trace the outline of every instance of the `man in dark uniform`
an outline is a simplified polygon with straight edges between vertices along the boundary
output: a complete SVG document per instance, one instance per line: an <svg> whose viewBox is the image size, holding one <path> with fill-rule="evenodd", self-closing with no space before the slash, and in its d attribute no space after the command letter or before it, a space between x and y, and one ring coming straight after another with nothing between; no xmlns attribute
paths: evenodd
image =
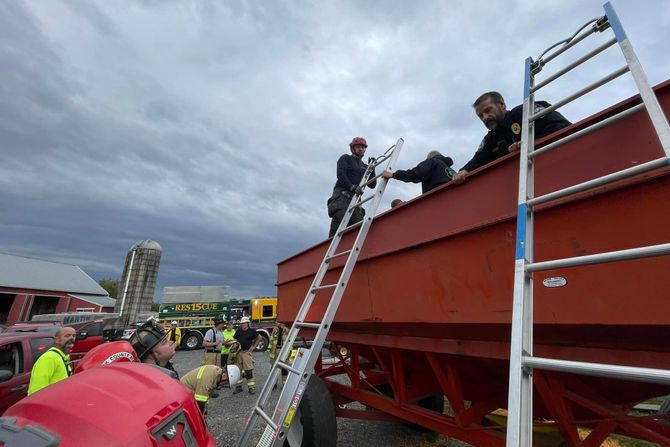
<svg viewBox="0 0 670 447"><path fill-rule="evenodd" d="M337 181L334 188L332 196L327 201L328 214L332 219L329 233L329 237L333 237L342 220L353 195L362 191L359 185L366 170L367 166L362 159L367 147L367 143L365 139L361 137L354 137L350 144L351 155L347 154L342 155L338 160L337 165ZM363 220L365 212L362 207L358 207L354 211L348 225L352 225ZM369 185L373 189L376 185L376 180ZM375 177L374 170L369 177Z"/></svg>
<svg viewBox="0 0 670 447"><path fill-rule="evenodd" d="M444 156L438 151L434 150L429 152L426 159L413 168L408 170L398 170L394 172L384 171L382 175L385 178L392 178L405 182L422 183L422 193L425 193L437 187L450 181L456 173L451 167L454 161L449 157Z"/></svg>
<svg viewBox="0 0 670 447"><path fill-rule="evenodd" d="M249 394L255 394L255 380L253 376L254 362L252 355L251 355L262 340L262 336L254 329L250 328L250 319L245 316L240 320L240 328L236 331L234 338L240 343L240 351L237 356L237 365L241 371L243 371L235 387L234 394L238 393L242 391L243 380L246 379Z"/></svg>
<svg viewBox="0 0 670 447"><path fill-rule="evenodd" d="M511 152L519 150L520 146L523 106L520 105L507 112L505 103L501 94L497 92L487 92L480 96L473 105L476 114L489 130L482 141L474 156L453 178L454 183L462 183L468 173L497 159ZM570 125L569 121L558 112L554 111L535 121L535 139L542 138ZM534 114L550 106L548 102L536 101Z"/></svg>

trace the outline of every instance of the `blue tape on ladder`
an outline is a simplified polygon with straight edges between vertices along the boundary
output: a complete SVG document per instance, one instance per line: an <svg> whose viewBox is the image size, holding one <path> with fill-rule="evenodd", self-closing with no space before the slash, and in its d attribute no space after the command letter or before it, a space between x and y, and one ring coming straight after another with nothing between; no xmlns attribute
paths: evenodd
<svg viewBox="0 0 670 447"><path fill-rule="evenodd" d="M525 256L526 230L526 219L527 205L524 203L518 206L517 223L516 251L516 255L515 259L518 260L523 259Z"/></svg>
<svg viewBox="0 0 670 447"><path fill-rule="evenodd" d="M531 72L530 68L531 66L532 60L529 56L525 62L525 70L524 91L524 100L529 97L530 93L530 80Z"/></svg>
<svg viewBox="0 0 670 447"><path fill-rule="evenodd" d="M627 37L622 25L613 7L609 1L603 6L606 15L619 44L628 38Z"/></svg>

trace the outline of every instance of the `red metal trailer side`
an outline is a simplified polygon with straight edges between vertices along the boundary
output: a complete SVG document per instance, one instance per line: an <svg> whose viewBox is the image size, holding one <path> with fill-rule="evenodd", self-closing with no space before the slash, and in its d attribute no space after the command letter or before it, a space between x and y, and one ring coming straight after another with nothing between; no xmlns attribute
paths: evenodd
<svg viewBox="0 0 670 447"><path fill-rule="evenodd" d="M372 226L328 337L335 347L346 347L349 353L337 363L318 370L322 377L345 375L349 380L327 381L336 404L357 401L380 411L357 412L339 408L338 416L409 421L477 445L505 445L502 431L487 426L487 414L506 406L514 257L518 154L512 154L474 172L464 185L447 184L379 216ZM670 369L670 344L667 340L670 284L667 280L670 262L667 256L546 272L535 277L535 354L544 357ZM536 211L536 261L570 257L667 242L670 219L670 168L664 168L551 202ZM670 424L649 417L637 418L627 415L634 405L649 398L670 393L666 386L535 370L535 414L553 422L545 422L560 431L568 445L577 445L575 425L593 428L596 434L588 441L594 444L614 431L670 446ZM661 149L647 116L643 110L568 143L536 160L536 196L660 157ZM293 320L329 244L327 240L278 264L279 318L286 323ZM538 147L593 124L640 102L635 96L540 141ZM666 115L670 109L670 81L654 88ZM318 321L327 297L320 291L308 321ZM334 259L324 283L335 283L344 261ZM452 410L451 415L425 409L441 409L435 395L446 395Z"/></svg>

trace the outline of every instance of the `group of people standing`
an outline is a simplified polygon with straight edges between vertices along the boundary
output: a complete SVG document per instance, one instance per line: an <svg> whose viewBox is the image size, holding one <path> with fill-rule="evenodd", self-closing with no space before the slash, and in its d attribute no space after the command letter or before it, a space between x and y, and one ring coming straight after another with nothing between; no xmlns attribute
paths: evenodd
<svg viewBox="0 0 670 447"><path fill-rule="evenodd" d="M234 393L243 392L244 381L246 380L248 394L255 394L255 380L253 375L254 365L252 354L257 348L263 339L256 329L251 328L249 317L241 317L239 328L235 329L232 321L227 321L223 317L214 319L214 326L205 333L203 344L205 351L202 362L203 365L214 365L224 368L228 365L236 365L242 373L235 386Z"/></svg>
<svg viewBox="0 0 670 447"><path fill-rule="evenodd" d="M470 172L508 154L519 150L522 126L522 105L517 106L508 111L503 97L499 92L491 91L481 95L472 105L477 116L488 130L471 160L457 172L451 168L453 160L436 150L430 151L425 160L409 170L383 171L382 178L395 179L405 182L422 183L422 194L449 182L456 184L463 183ZM327 203L328 212L331 222L329 237L334 236L354 194L361 193L364 188L360 186L368 166L363 160L368 141L361 137L355 137L349 145L351 153L342 155L337 162L337 180L332 194ZM553 111L534 121L534 135L537 140L570 125L569 121L558 112ZM352 225L363 220L365 212L362 207L358 207L352 215L348 225ZM533 113L536 114L549 107L549 103L536 100ZM377 182L368 180L376 177L374 170L370 173L366 186L375 187ZM396 198L391 206L395 207L403 202ZM368 163L374 160L369 158Z"/></svg>

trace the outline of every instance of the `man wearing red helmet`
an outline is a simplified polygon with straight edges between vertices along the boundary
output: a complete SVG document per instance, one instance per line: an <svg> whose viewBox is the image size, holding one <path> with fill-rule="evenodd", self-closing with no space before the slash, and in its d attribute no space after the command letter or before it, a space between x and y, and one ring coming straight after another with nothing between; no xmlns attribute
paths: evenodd
<svg viewBox="0 0 670 447"><path fill-rule="evenodd" d="M362 193L363 188L359 186L367 167L362 158L365 153L367 146L366 140L362 137L354 137L350 144L351 155L347 154L342 155L338 160L337 165L337 180L332 195L328 200L327 204L329 217L332 218L329 234L330 238L335 234L343 218L349 204L354 194ZM362 207L358 207L354 211L348 225L360 222L366 213ZM369 186L373 188L376 186L376 179ZM375 177L374 170L370 177Z"/></svg>

